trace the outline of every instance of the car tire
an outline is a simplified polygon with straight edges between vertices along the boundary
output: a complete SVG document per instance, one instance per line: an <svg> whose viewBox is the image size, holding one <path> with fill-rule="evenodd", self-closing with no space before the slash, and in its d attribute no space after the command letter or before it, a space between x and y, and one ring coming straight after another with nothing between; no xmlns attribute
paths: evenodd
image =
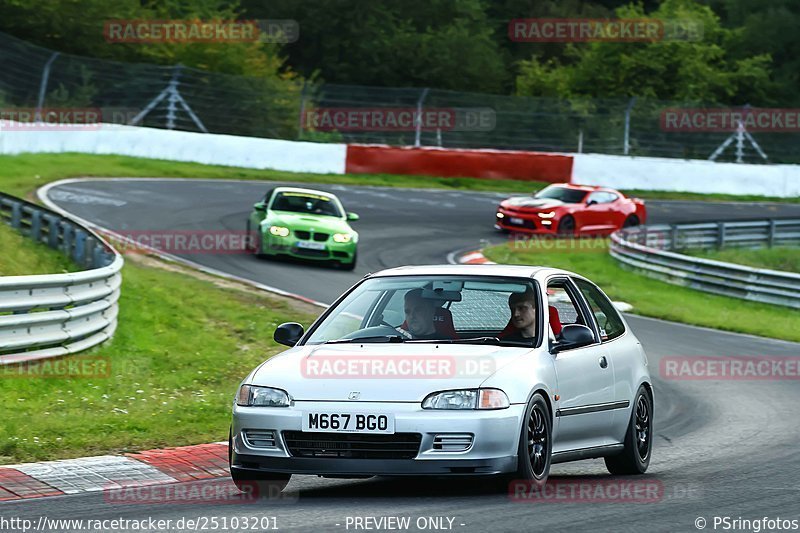
<svg viewBox="0 0 800 533"><path fill-rule="evenodd" d="M616 475L634 475L646 473L652 453L653 415L653 404L652 399L648 391L644 386L640 386L635 398L624 441L624 447L623 452L617 455L606 457L605 462L607 468L610 473Z"/></svg>
<svg viewBox="0 0 800 533"><path fill-rule="evenodd" d="M249 496L265 499L278 497L289 482L291 478L291 474L287 474L263 472L252 472L242 473L232 468L232 436L229 429L229 440L228 444L229 448L228 459L231 476L233 482L238 489Z"/></svg>
<svg viewBox="0 0 800 533"><path fill-rule="evenodd" d="M622 227L625 228L633 227L635 226L639 226L640 222L639 218L635 215L629 215L625 220Z"/></svg>
<svg viewBox="0 0 800 533"><path fill-rule="evenodd" d="M256 258L263 259L268 256L263 252L263 236L259 233L261 232L257 230L255 238L255 245L251 248Z"/></svg>
<svg viewBox="0 0 800 533"><path fill-rule="evenodd" d="M352 262L348 263L340 263L342 269L348 271L352 271L355 269L357 262L357 251L353 253L353 258Z"/></svg>
<svg viewBox="0 0 800 533"><path fill-rule="evenodd" d="M542 489L546 483L550 470L552 454L552 419L550 411L546 402L540 393L535 393L529 402L526 411L519 438L518 455L518 464L515 478L515 482L526 482L531 489Z"/></svg>
<svg viewBox="0 0 800 533"><path fill-rule="evenodd" d="M559 236L573 236L575 232L575 219L571 215L567 215L562 217L558 225L557 232Z"/></svg>
<svg viewBox="0 0 800 533"><path fill-rule="evenodd" d="M246 224L246 237L244 249L247 252L254 252L255 248L252 244L251 224L249 218Z"/></svg>

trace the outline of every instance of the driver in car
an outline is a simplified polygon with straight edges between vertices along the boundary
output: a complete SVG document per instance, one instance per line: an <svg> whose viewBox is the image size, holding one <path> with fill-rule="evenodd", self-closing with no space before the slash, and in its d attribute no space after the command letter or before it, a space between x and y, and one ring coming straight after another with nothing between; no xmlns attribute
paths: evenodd
<svg viewBox="0 0 800 533"><path fill-rule="evenodd" d="M535 294L532 290L528 289L524 292L518 293L512 293L509 297L508 302L511 313L511 318L510 323L515 329L503 337L504 340L521 341L530 341L535 337L536 321L536 299Z"/></svg>
<svg viewBox="0 0 800 533"><path fill-rule="evenodd" d="M412 339L437 339L441 337L437 332L435 328L434 319L435 312L437 305L433 300L422 298L423 290L418 288L410 290L405 293L404 300L405 325Z"/></svg>

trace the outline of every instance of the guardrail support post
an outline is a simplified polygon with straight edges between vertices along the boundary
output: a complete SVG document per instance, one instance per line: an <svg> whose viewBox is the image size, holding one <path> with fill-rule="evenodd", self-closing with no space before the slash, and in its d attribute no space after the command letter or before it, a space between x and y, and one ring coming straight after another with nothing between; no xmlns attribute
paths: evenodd
<svg viewBox="0 0 800 533"><path fill-rule="evenodd" d="M772 248L774 244L776 224L776 222L774 219L770 219L769 222L768 238L767 247Z"/></svg>
<svg viewBox="0 0 800 533"><path fill-rule="evenodd" d="M75 235L75 244L73 252L73 260L77 263L82 265L83 261L85 251L87 234L83 231L79 230L76 230Z"/></svg>
<svg viewBox="0 0 800 533"><path fill-rule="evenodd" d="M82 264L83 264L91 268L91 265L94 257L94 253L96 249L97 242L93 237L89 236L86 241L86 248Z"/></svg>
<svg viewBox="0 0 800 533"><path fill-rule="evenodd" d="M37 210L33 212L31 222L31 237L35 242L40 242L41 236L41 213Z"/></svg>
<svg viewBox="0 0 800 533"><path fill-rule="evenodd" d="M71 248L72 244L73 232L72 227L64 220L61 221L62 235L62 251L69 257L71 257Z"/></svg>
<svg viewBox="0 0 800 533"><path fill-rule="evenodd" d="M718 249L722 249L724 247L725 241L725 224L724 222L720 222L719 224L718 222L718 236L717 245Z"/></svg>
<svg viewBox="0 0 800 533"><path fill-rule="evenodd" d="M677 249L677 241L678 229L676 225L672 224L670 227L670 241L669 245L668 250L673 250Z"/></svg>
<svg viewBox="0 0 800 533"><path fill-rule="evenodd" d="M98 246L94 248L93 253L91 268L98 268L102 266L103 260L102 262L103 256L103 251L102 247Z"/></svg>
<svg viewBox="0 0 800 533"><path fill-rule="evenodd" d="M51 248L57 249L59 241L59 228L58 219L51 217L49 219L49 226L48 243Z"/></svg>
<svg viewBox="0 0 800 533"><path fill-rule="evenodd" d="M12 204L12 215L11 226L16 229L21 229L21 222L22 214L21 205L16 202Z"/></svg>

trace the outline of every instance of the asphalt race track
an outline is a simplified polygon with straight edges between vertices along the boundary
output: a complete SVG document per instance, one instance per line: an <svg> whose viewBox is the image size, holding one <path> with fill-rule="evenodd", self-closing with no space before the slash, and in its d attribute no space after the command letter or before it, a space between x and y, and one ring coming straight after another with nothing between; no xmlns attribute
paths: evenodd
<svg viewBox="0 0 800 533"><path fill-rule="evenodd" d="M665 356L799 356L800 344L726 333L631 316L627 319L649 353L656 390L655 444L651 466L644 478L662 487L658 501L646 503L540 501L515 501L483 480L386 479L337 480L295 475L282 502L201 504L111 504L100 494L83 494L0 504L2 516L94 519L275 516L280 530L353 531L346 517L409 516L414 532L419 517L451 517L454 531L697 531L695 519L705 517L708 530L713 531L713 517L800 519L800 385L796 380L752 381L695 381L659 379L659 361ZM244 254L189 257L200 264L328 303L365 273L400 264L443 263L449 251L476 245L483 239L501 242L502 238L490 228L499 194L320 186L339 195L346 207L362 215L354 227L361 233L359 265L355 273L296 263L263 261ZM241 230L250 207L269 186L263 183L245 182L115 180L65 184L52 189L49 197L64 209L113 230ZM771 204L735 204L649 201L650 222L687 221L800 215L800 206ZM586 479L612 479L600 459L552 466L550 482Z"/></svg>
<svg viewBox="0 0 800 533"><path fill-rule="evenodd" d="M355 272L338 271L327 266L305 263L262 260L246 253L198 254L182 256L199 264L298 294L325 303L330 303L357 280L367 273L405 264L437 264L446 262L446 253L471 246L478 247L482 238L500 244L505 238L493 229L495 208L505 194L321 185L314 188L335 193L347 209L358 213L362 219L351 224L360 235L358 265ZM188 180L129 180L93 181L60 185L49 190L49 198L70 212L108 229L127 232L152 231L243 231L252 206L276 183ZM800 216L800 204L748 204L651 201L647 203L650 223L662 223L730 219Z"/></svg>

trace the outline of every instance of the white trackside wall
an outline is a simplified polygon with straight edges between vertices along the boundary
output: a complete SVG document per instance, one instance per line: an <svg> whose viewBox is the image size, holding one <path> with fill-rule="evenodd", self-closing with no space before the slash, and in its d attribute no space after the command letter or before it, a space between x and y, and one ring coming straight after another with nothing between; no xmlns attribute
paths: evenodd
<svg viewBox="0 0 800 533"><path fill-rule="evenodd" d="M347 146L342 144L313 143L217 134L210 134L138 127L102 124L80 130L73 129L35 131L18 124L6 122L0 130L0 154L76 152L94 154L108 154L259 169L270 169L297 172L344 174Z"/></svg>
<svg viewBox="0 0 800 533"><path fill-rule="evenodd" d="M800 165L762 165L723 163L699 160L619 156L595 154L573 154L572 183L607 186L612 188L707 193L747 194L780 197L800 196Z"/></svg>
<svg viewBox="0 0 800 533"><path fill-rule="evenodd" d="M342 174L348 172L348 145L290 141L104 124L79 130L37 130L6 120L0 129L0 154L75 152L93 154L109 154L259 169L270 169L295 172ZM708 161L592 154L559 154L562 158L571 159L571 183L608 186L613 188L788 197L800 196L800 165L763 165L716 163ZM469 150L474 163L464 168L465 176L473 167L498 178L513 178L497 159L497 152L493 150ZM351 172L382 172L385 158L377 157L368 171L351 168ZM385 172L418 173L410 162L399 171L393 166ZM564 169L564 182L570 177L569 160ZM409 157L416 155L414 150L407 150ZM474 177L484 177L475 169ZM544 155L530 152L532 158ZM450 151L440 148L437 153ZM535 165L530 172L537 174Z"/></svg>

